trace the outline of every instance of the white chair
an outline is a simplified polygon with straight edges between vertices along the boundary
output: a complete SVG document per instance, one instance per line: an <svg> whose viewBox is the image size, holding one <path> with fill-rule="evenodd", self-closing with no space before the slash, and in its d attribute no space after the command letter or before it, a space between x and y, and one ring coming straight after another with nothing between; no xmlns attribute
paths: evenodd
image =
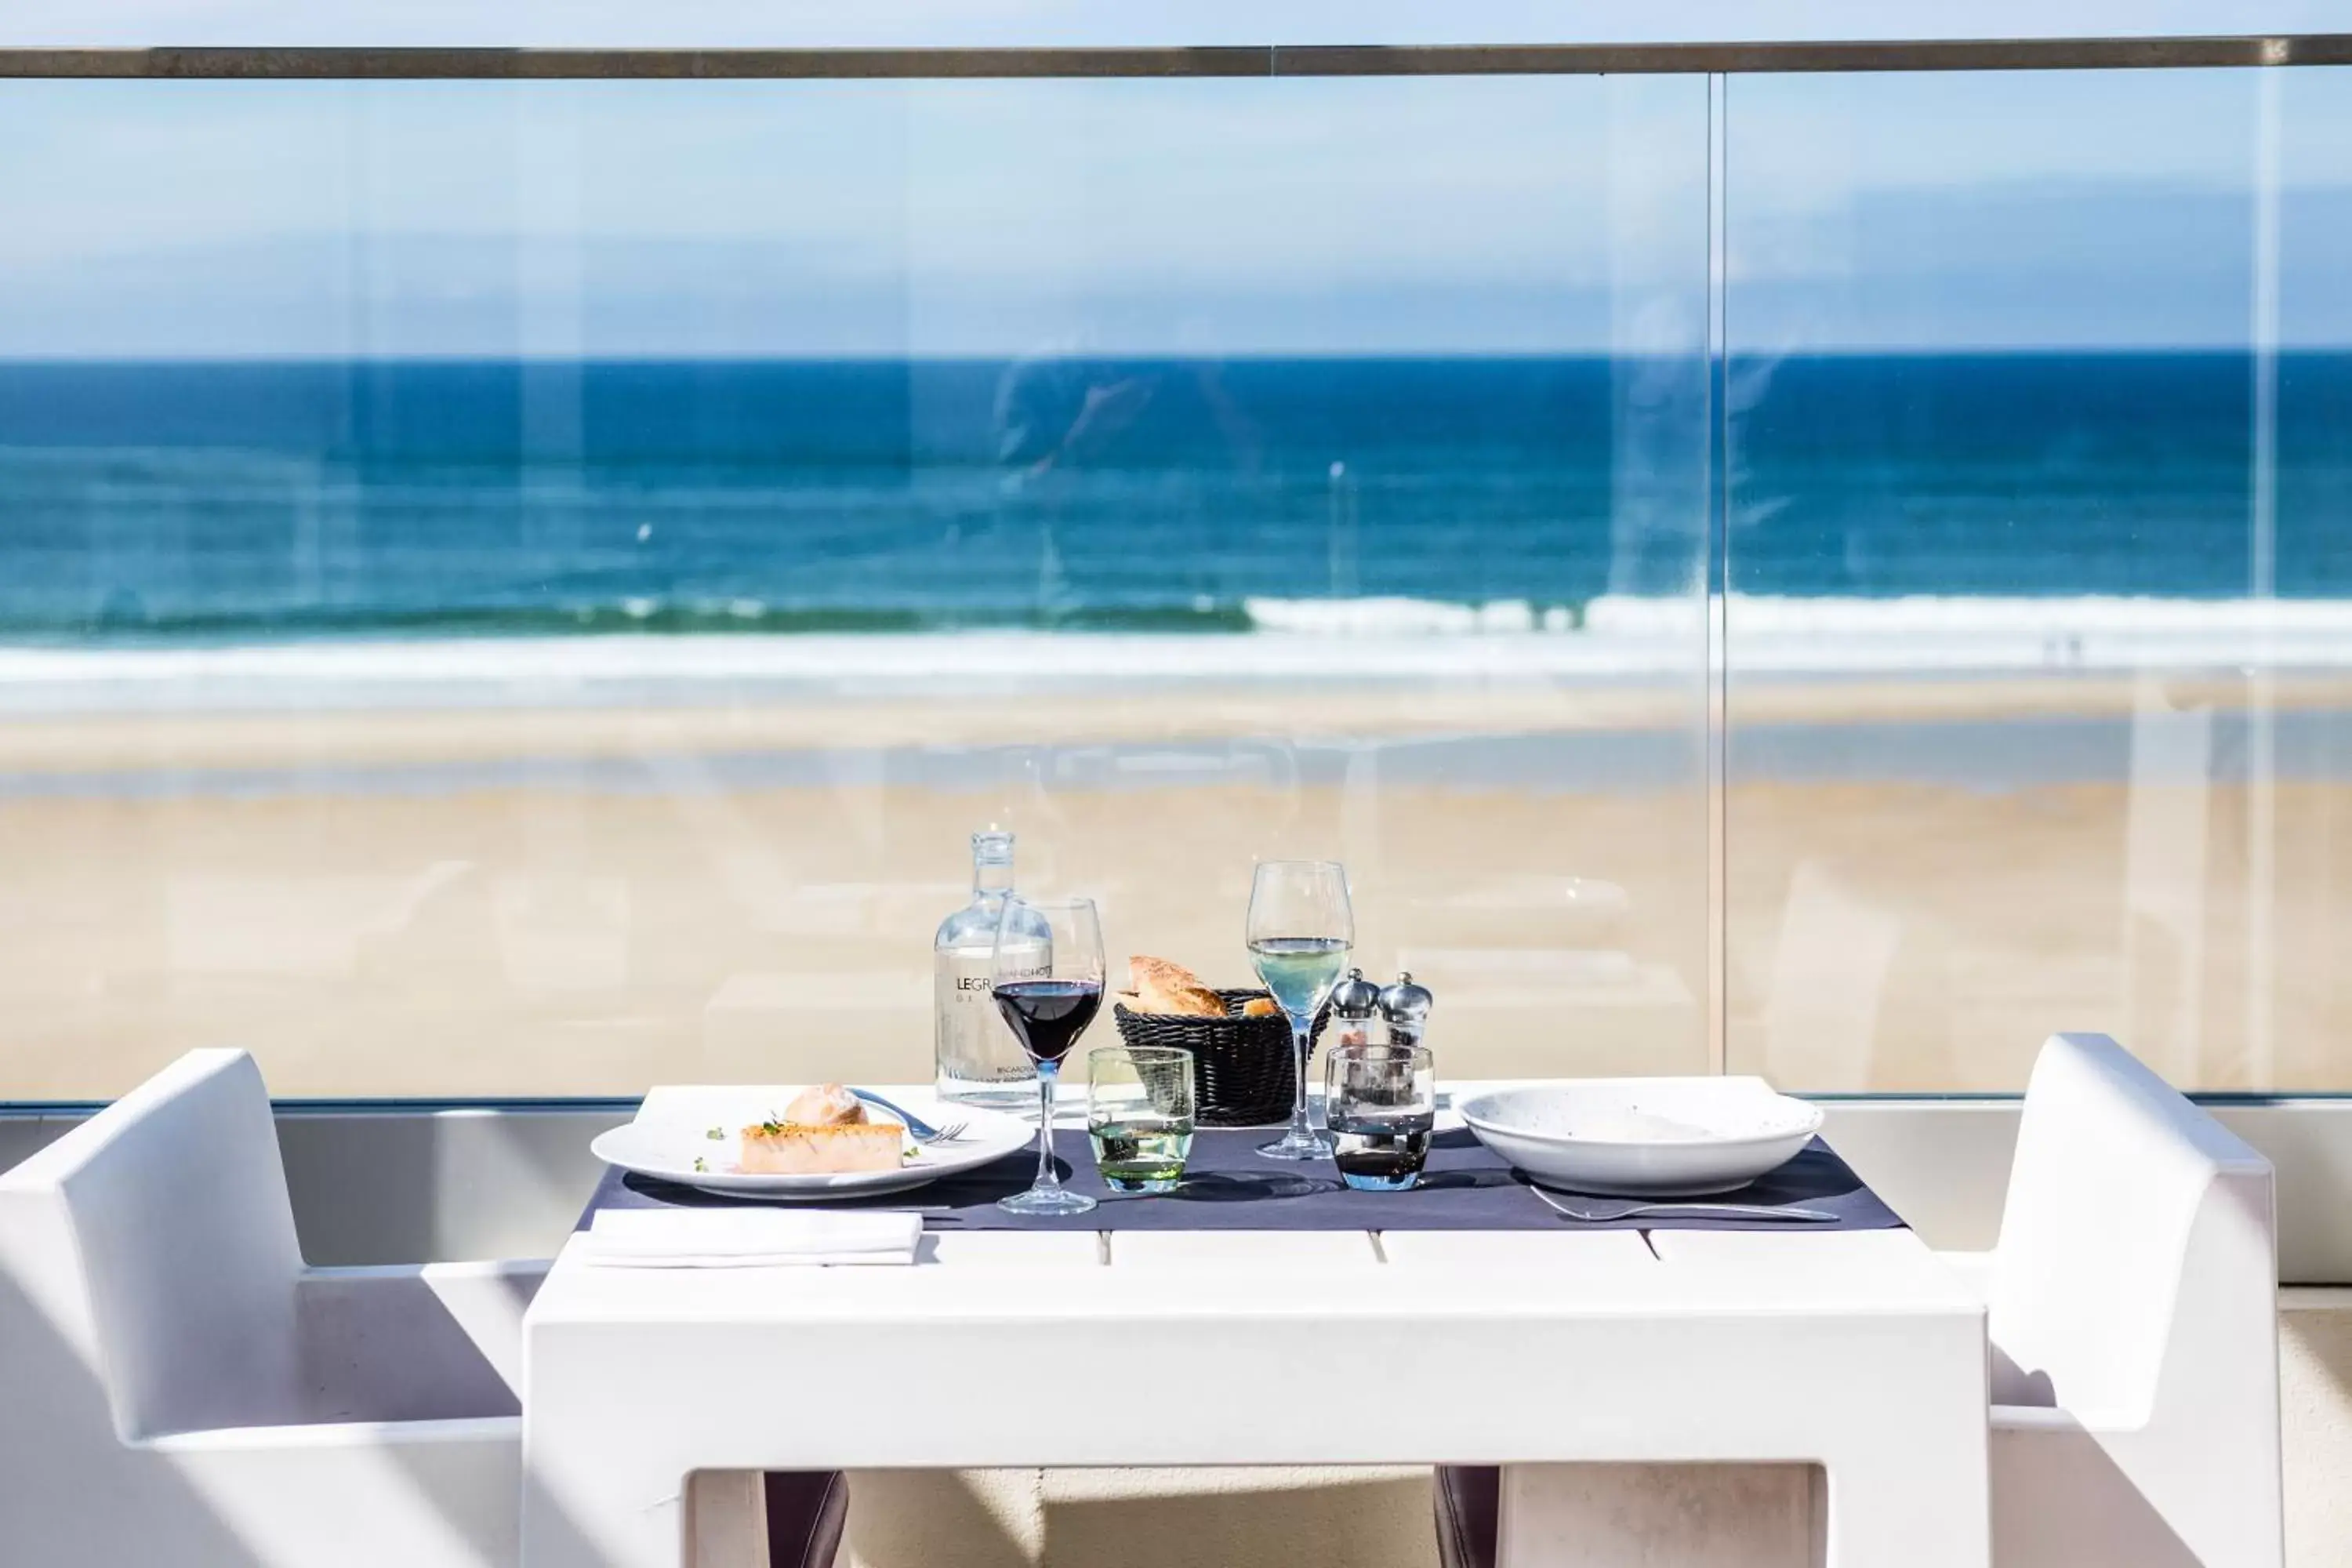
<svg viewBox="0 0 2352 1568"><path fill-rule="evenodd" d="M1993 1342L1991 1471L1996 1563L2002 1568L2278 1568L2284 1558L2273 1178L2269 1163L2104 1035L2059 1035L2045 1044L2031 1079L1989 1287L1989 1332Z"/></svg>
<svg viewBox="0 0 2352 1568"><path fill-rule="evenodd" d="M1992 1358L1990 1462L1995 1568L2278 1568L2284 1563L2273 1173L2267 1162L2104 1035L2056 1035L2044 1044L2029 1084L1997 1247L1985 1272ZM1690 1470L1677 1487L1597 1500L1594 1536L1666 1549L1674 1561L1760 1561L1735 1511L1697 1506L1689 1493L1757 1483L1766 1471L1706 1479ZM1497 1557L1496 1472L1450 1468L1438 1472L1440 1554L1449 1568L1490 1568Z"/></svg>
<svg viewBox="0 0 2352 1568"><path fill-rule="evenodd" d="M494 1567L517 1558L520 1320L544 1263L310 1269L299 1255L269 1102L255 1063L240 1051L194 1052L0 1178L0 1556L21 1568L137 1563L177 1568Z"/></svg>

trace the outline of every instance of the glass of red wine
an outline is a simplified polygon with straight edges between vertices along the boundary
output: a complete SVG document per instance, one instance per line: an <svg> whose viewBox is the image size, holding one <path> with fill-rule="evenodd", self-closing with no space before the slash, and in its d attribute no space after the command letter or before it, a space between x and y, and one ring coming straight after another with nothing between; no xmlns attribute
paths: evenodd
<svg viewBox="0 0 2352 1568"><path fill-rule="evenodd" d="M1010 1030L1037 1068L1041 1106L1037 1174L1031 1189L1000 1201L999 1207L1017 1215L1080 1215L1097 1206L1095 1198L1063 1188L1053 1152L1055 1106L1059 1067L1099 1010L1104 983L1104 952L1097 907L1087 899L1036 900L1008 896L997 927L992 966L992 996Z"/></svg>

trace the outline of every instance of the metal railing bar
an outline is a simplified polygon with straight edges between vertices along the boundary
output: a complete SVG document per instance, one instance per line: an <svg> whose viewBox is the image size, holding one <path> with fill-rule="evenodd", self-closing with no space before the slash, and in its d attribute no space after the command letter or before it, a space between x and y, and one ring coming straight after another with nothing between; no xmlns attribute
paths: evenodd
<svg viewBox="0 0 2352 1568"><path fill-rule="evenodd" d="M0 49L0 76L191 79L948 79L1055 78L1264 77L1269 74L1274 52L1264 46L1191 48L959 48L758 49L401 47L205 47Z"/></svg>
<svg viewBox="0 0 2352 1568"><path fill-rule="evenodd" d="M1889 41L1387 47L1358 46L1276 47L1276 74L1284 76L1455 74L1722 74L2163 68L2352 63L2352 34L2147 38L2047 38Z"/></svg>
<svg viewBox="0 0 2352 1568"><path fill-rule="evenodd" d="M1312 45L1117 47L637 48L254 47L0 47L0 78L182 79L773 79L1317 77L1547 74L1708 74L2171 68L2352 64L2352 33L2185 37L2078 37L1826 42L1622 43L1390 46Z"/></svg>

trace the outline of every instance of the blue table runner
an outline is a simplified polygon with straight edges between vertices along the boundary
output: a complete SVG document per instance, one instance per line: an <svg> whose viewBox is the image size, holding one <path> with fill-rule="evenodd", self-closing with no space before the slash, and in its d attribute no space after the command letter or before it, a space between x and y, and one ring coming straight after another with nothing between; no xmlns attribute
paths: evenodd
<svg viewBox="0 0 2352 1568"><path fill-rule="evenodd" d="M1064 1128L1055 1142L1066 1184L1102 1201L1090 1214L1068 1217L1016 1216L995 1207L996 1200L1028 1186L1035 1169L1034 1148L907 1192L861 1200L828 1201L824 1208L916 1209L932 1231L1023 1230L1604 1230L1706 1229L1807 1232L1903 1228L1904 1222L1819 1138L1792 1160L1747 1188L1706 1201L1823 1210L1838 1216L1832 1221L1801 1222L1672 1215L1591 1223L1563 1217L1529 1189L1527 1180L1460 1127L1436 1134L1422 1186L1403 1193L1367 1193L1347 1189L1328 1160L1292 1164L1265 1160L1255 1152L1276 1130L1204 1131L1196 1135L1184 1182L1175 1194L1153 1196L1111 1194L1097 1170L1084 1130ZM719 1196L608 1168L579 1223L583 1228L599 1209L724 1206L759 1200Z"/></svg>

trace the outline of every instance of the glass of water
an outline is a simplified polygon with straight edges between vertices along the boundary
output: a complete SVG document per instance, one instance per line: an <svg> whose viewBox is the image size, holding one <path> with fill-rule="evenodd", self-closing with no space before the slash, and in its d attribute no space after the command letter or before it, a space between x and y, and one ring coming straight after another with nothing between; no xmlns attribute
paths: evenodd
<svg viewBox="0 0 2352 1568"><path fill-rule="evenodd" d="M1339 1171L1349 1187L1372 1191L1399 1191L1418 1184L1433 1133L1436 1102L1433 1055L1425 1044L1348 1044L1332 1048L1326 1059L1327 1120Z"/></svg>
<svg viewBox="0 0 2352 1568"><path fill-rule="evenodd" d="M1176 1189L1188 1159L1196 1124L1192 1052L1179 1047L1119 1046L1097 1047L1087 1055L1087 1126L1097 1166L1108 1185L1117 1193L1163 1194Z"/></svg>

